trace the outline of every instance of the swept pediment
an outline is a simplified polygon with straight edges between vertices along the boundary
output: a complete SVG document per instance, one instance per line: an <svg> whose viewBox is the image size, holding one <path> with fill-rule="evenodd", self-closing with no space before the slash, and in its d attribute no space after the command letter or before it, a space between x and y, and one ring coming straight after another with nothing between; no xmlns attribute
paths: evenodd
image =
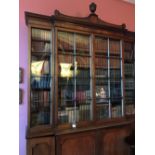
<svg viewBox="0 0 155 155"><path fill-rule="evenodd" d="M95 3L91 3L89 6L90 14L86 17L79 17L69 16L62 13L59 10L55 10L54 15L51 16L53 23L56 20L68 22L78 24L87 26L91 26L99 28L103 28L111 30L121 31L125 31L126 29L126 25L123 23L119 25L114 24L110 23L107 22L99 18L97 14L95 13L96 9L96 5Z"/></svg>

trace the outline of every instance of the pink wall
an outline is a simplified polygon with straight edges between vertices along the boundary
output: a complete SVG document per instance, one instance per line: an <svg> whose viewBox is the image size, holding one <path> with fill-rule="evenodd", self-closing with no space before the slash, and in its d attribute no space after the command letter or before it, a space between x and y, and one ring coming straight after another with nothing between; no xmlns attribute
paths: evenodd
<svg viewBox="0 0 155 155"><path fill-rule="evenodd" d="M128 29L132 31L136 30L135 29L135 14L134 16L135 10L135 6L132 4L124 2L121 0L93 0L95 1L89 0L80 1L72 0L20 0L19 13L19 60L20 68L21 66L24 70L24 80L23 84L20 84L20 88L24 89L24 93L23 104L19 106L19 132L20 130L19 137L19 155L26 155L26 143L25 136L27 124L27 105L28 107L27 98L27 73L28 47L27 28L25 24L24 13L24 11L26 11L43 14L48 15L52 15L55 9L59 10L63 13L68 15L77 16L88 16L89 12L89 4L94 1L97 5L96 15L97 13L101 19L112 23L119 24L126 23Z"/></svg>

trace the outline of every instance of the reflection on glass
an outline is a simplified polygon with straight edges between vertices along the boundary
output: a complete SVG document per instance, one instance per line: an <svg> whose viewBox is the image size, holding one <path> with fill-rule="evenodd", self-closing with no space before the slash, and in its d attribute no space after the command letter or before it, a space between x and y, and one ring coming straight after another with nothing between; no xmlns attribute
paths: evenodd
<svg viewBox="0 0 155 155"><path fill-rule="evenodd" d="M70 69L71 69L72 64L66 63L60 63L61 69L61 74L60 72L61 76L61 77L65 77L68 78L72 76L72 73Z"/></svg>

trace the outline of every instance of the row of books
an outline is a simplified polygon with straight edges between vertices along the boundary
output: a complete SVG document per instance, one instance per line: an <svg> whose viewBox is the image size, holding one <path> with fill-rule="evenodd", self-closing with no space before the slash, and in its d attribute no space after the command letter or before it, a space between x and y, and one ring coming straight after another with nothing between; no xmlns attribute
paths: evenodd
<svg viewBox="0 0 155 155"><path fill-rule="evenodd" d="M33 111L34 110L35 111L40 109L41 108L48 108L50 103L50 92L48 91L31 91L31 110Z"/></svg>
<svg viewBox="0 0 155 155"><path fill-rule="evenodd" d="M70 87L74 87L76 85L78 87L84 88L85 86L90 86L90 81L91 83L90 79L91 81L91 77L87 76L88 77L75 76L77 77L67 78L69 79L65 78L61 78L61 76L58 80L60 81L58 81L59 87L65 88L64 87L71 89L70 88ZM80 87L83 86L84 86L84 87Z"/></svg>
<svg viewBox="0 0 155 155"><path fill-rule="evenodd" d="M102 105L98 105L97 108L97 118L100 119L104 119L109 117L109 105L107 104L100 104Z"/></svg>
<svg viewBox="0 0 155 155"><path fill-rule="evenodd" d="M110 92L110 96L111 98L115 98L122 97L121 91L121 87L119 90L119 88L115 89L117 88L112 88ZM112 102L118 102L120 100L115 99L117 100L113 100Z"/></svg>
<svg viewBox="0 0 155 155"><path fill-rule="evenodd" d="M82 121L89 120L91 119L91 105L81 105L78 107L66 107L65 110L59 111L58 112L58 119L60 124L66 123L70 123Z"/></svg>
<svg viewBox="0 0 155 155"><path fill-rule="evenodd" d="M124 47L125 45L125 50L130 51L133 49L133 44L128 42L125 42Z"/></svg>
<svg viewBox="0 0 155 155"><path fill-rule="evenodd" d="M100 119L108 118L109 116L109 105L107 104L103 105L101 105L97 107L97 118ZM122 109L121 106L114 106L116 107L112 107L112 118L121 117L122 113ZM127 115L129 114L133 114L135 113L135 109L133 104L129 105L126 105L125 110L125 111Z"/></svg>
<svg viewBox="0 0 155 155"><path fill-rule="evenodd" d="M77 67L81 67L85 66L90 67L90 58L88 57L80 56L76 56L77 66Z"/></svg>
<svg viewBox="0 0 155 155"><path fill-rule="evenodd" d="M58 49L62 49L60 50L65 51L66 49L69 50L73 50L74 48L74 34L69 32L64 32L60 31L62 32L58 32ZM89 37L84 35L75 34L75 37L76 49L80 49L82 50L89 51Z"/></svg>
<svg viewBox="0 0 155 155"><path fill-rule="evenodd" d="M110 68L113 68L120 69L121 65L121 60L119 59L110 59Z"/></svg>
<svg viewBox="0 0 155 155"><path fill-rule="evenodd" d="M110 56L111 55L116 55L120 57L121 51L120 45L120 41L118 41L110 40L109 45Z"/></svg>
<svg viewBox="0 0 155 155"><path fill-rule="evenodd" d="M124 67L125 73L125 75L134 75L134 64L130 63L125 63L124 65L125 69Z"/></svg>
<svg viewBox="0 0 155 155"><path fill-rule="evenodd" d="M135 83L134 79L125 79L125 88L128 89L134 89L135 87Z"/></svg>
<svg viewBox="0 0 155 155"><path fill-rule="evenodd" d="M90 67L90 58L88 57L80 56L76 56L76 59L75 61L75 57L74 57L71 55L66 55L68 56L61 54L57 57L59 57L59 63L67 63L72 64L72 68L74 64L74 61L78 62L77 63L77 68L80 67Z"/></svg>
<svg viewBox="0 0 155 155"><path fill-rule="evenodd" d="M51 37L51 31L47 30L38 29L34 28L32 28L32 39L41 40L43 40L48 41L46 40L50 41Z"/></svg>
<svg viewBox="0 0 155 155"><path fill-rule="evenodd" d="M96 79L96 86L99 85L100 86L104 85L108 85L108 80L107 79L97 78Z"/></svg>
<svg viewBox="0 0 155 155"><path fill-rule="evenodd" d="M103 50L107 51L108 49L108 40L104 38L96 38L95 41L95 48L98 50ZM110 39L109 44L110 51L120 51L120 41L117 41L111 40Z"/></svg>
<svg viewBox="0 0 155 155"><path fill-rule="evenodd" d="M46 42L42 42L32 41L31 47L31 51L34 52L50 52L51 50L51 46L50 48L51 44Z"/></svg>
<svg viewBox="0 0 155 155"><path fill-rule="evenodd" d="M134 60L134 51L132 50L130 51L125 51L124 54L124 59L127 60L132 60L130 61Z"/></svg>
<svg viewBox="0 0 155 155"><path fill-rule="evenodd" d="M125 97L128 98L135 98L135 91L131 90L133 91L125 91Z"/></svg>
<svg viewBox="0 0 155 155"><path fill-rule="evenodd" d="M110 87L117 87L115 88L120 87L121 87L121 79L117 78L118 79L112 79L114 78L110 79ZM102 86L103 85L108 85L108 79L96 78L96 85Z"/></svg>
<svg viewBox="0 0 155 155"><path fill-rule="evenodd" d="M110 40L109 45L109 47L110 51L114 51L118 52L119 51L120 53L120 41L118 41Z"/></svg>
<svg viewBox="0 0 155 155"><path fill-rule="evenodd" d="M96 57L95 59L95 63L96 69L97 67L108 68L108 59L107 59L100 57ZM121 60L119 59L110 59L109 61L111 69L112 68L116 68L116 69L121 67L120 64L121 64Z"/></svg>
<svg viewBox="0 0 155 155"><path fill-rule="evenodd" d="M95 63L96 69L97 67L108 68L108 60L106 58L100 57L95 57Z"/></svg>
<svg viewBox="0 0 155 155"><path fill-rule="evenodd" d="M104 78L108 77L108 70L106 69L97 69L95 70L96 78L101 78L99 77Z"/></svg>
<svg viewBox="0 0 155 155"><path fill-rule="evenodd" d="M37 113L32 113L31 116L31 126L41 125L45 124L49 124L50 122L50 112L48 111L41 111Z"/></svg>
<svg viewBox="0 0 155 155"><path fill-rule="evenodd" d="M110 50L110 56L115 56L120 57L121 51L119 50Z"/></svg>
<svg viewBox="0 0 155 155"><path fill-rule="evenodd" d="M76 56L77 67L90 67L90 58L88 57L80 56ZM98 57L96 57L95 60L95 64L96 68L108 68L108 60L104 58ZM75 58L71 55L66 55L68 56L61 54L59 56L59 63L68 63L73 65L73 62L76 60L74 60ZM111 68L115 68L117 69L121 67L120 64L121 64L121 60L119 59L110 59L110 66Z"/></svg>
<svg viewBox="0 0 155 155"><path fill-rule="evenodd" d="M34 89L50 89L51 85L51 77L48 75L43 75L41 76L32 76L31 81L31 88Z"/></svg>
<svg viewBox="0 0 155 155"><path fill-rule="evenodd" d="M82 50L89 51L90 47L90 42L89 44L90 40L89 42L89 36L82 35L76 34L75 41L76 39L76 49L81 49Z"/></svg>
<svg viewBox="0 0 155 155"><path fill-rule="evenodd" d="M74 37L73 33L59 31L58 34L58 49L61 49L63 51L67 49L69 50L73 50L74 48Z"/></svg>
<svg viewBox="0 0 155 155"><path fill-rule="evenodd" d="M76 99L76 101L78 101L81 102L79 101L83 102L89 99L90 99L91 94L90 91L91 90L78 91L74 93L73 91L69 91L65 89L62 89L60 92L60 97L59 95L60 99L61 99L65 100L66 98L66 100L69 99L72 101L72 100Z"/></svg>
<svg viewBox="0 0 155 155"><path fill-rule="evenodd" d="M125 106L125 111L126 115L127 115L135 114L135 108L134 104L130 104Z"/></svg>
<svg viewBox="0 0 155 155"><path fill-rule="evenodd" d="M135 95L129 97L127 96L125 96L125 101L124 99L125 103L125 104L129 104L133 103L131 104L135 103Z"/></svg>
<svg viewBox="0 0 155 155"><path fill-rule="evenodd" d="M118 105L113 107L112 108L111 110L112 114L112 118L121 117L122 115L122 107Z"/></svg>
<svg viewBox="0 0 155 155"><path fill-rule="evenodd" d="M96 38L95 41L95 49L98 51L103 52L104 50L104 52L108 50L108 40L104 38Z"/></svg>
<svg viewBox="0 0 155 155"><path fill-rule="evenodd" d="M120 69L114 70L115 69L112 70L111 68L110 73L110 78L113 79L120 79L121 77L121 70Z"/></svg>
<svg viewBox="0 0 155 155"><path fill-rule="evenodd" d="M77 80L79 77L79 80L89 80L91 77L90 68L86 68L88 69L78 69L77 76L76 74Z"/></svg>

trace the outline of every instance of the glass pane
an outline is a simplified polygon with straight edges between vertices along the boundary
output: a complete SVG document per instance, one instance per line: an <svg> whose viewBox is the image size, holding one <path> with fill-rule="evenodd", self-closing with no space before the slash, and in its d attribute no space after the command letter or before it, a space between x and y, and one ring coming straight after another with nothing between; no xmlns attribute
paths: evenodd
<svg viewBox="0 0 155 155"><path fill-rule="evenodd" d="M32 28L32 40L36 40L49 41L51 40L51 34L49 30L45 30L37 28Z"/></svg>
<svg viewBox="0 0 155 155"><path fill-rule="evenodd" d="M109 97L108 88L108 80L100 78L96 78L96 99L104 98L108 98Z"/></svg>
<svg viewBox="0 0 155 155"><path fill-rule="evenodd" d="M76 61L78 69L78 70L80 69L84 70L82 69L89 69L90 71L90 57L86 56L76 56ZM84 76L84 75L83 74L83 76Z"/></svg>
<svg viewBox="0 0 155 155"><path fill-rule="evenodd" d="M121 67L121 63L120 65L121 60L116 58L112 59L111 57L110 62L110 69L120 69Z"/></svg>
<svg viewBox="0 0 155 155"><path fill-rule="evenodd" d="M115 98L113 99L112 97L111 101L112 109L111 107L112 118L121 117L122 115L122 100L120 99Z"/></svg>
<svg viewBox="0 0 155 155"><path fill-rule="evenodd" d="M102 119L109 118L109 104L98 104L97 107L97 119Z"/></svg>
<svg viewBox="0 0 155 155"><path fill-rule="evenodd" d="M111 108L112 106L111 111L112 117L121 117L122 115L122 95L121 84L121 80L115 81L117 80L113 81L111 79L110 84L110 94Z"/></svg>
<svg viewBox="0 0 155 155"><path fill-rule="evenodd" d="M49 124L50 122L50 104L51 102L50 97L51 99L50 95L50 91L37 91L33 90L35 91L31 91L31 126L41 125L45 124Z"/></svg>
<svg viewBox="0 0 155 155"><path fill-rule="evenodd" d="M109 118L109 96L108 79L108 44L108 39L99 37L96 37L95 40L95 67L96 87L95 91L96 99L96 115L97 119L102 119Z"/></svg>
<svg viewBox="0 0 155 155"><path fill-rule="evenodd" d="M84 104L80 104L79 107L79 121L87 121L92 119L92 111L91 113L92 109L92 101L90 100L86 100L85 99Z"/></svg>
<svg viewBox="0 0 155 155"><path fill-rule="evenodd" d="M122 115L122 90L121 83L122 79L121 74L121 60L122 62L121 55L121 51L120 40L114 40L110 39L109 43L110 59L110 94L111 112L111 117L113 118L117 117L121 117Z"/></svg>
<svg viewBox="0 0 155 155"><path fill-rule="evenodd" d="M119 56L120 57L121 50L120 49L120 41L114 40L110 40L109 43L110 56Z"/></svg>
<svg viewBox="0 0 155 155"><path fill-rule="evenodd" d="M111 79L115 79L116 80L121 78L121 69L110 69L110 77Z"/></svg>
<svg viewBox="0 0 155 155"><path fill-rule="evenodd" d="M51 69L51 31L47 30L32 28L31 47L31 74L30 79L31 93L31 97L30 101L31 103L30 107L31 117L30 123L31 121L31 126L42 125L51 123L50 122L50 118L51 98L51 86L52 82Z"/></svg>
<svg viewBox="0 0 155 155"><path fill-rule="evenodd" d="M51 83L50 67L50 57L45 58L43 59L39 56L32 56L31 69L31 88L33 89L37 88L35 89L50 89Z"/></svg>
<svg viewBox="0 0 155 155"><path fill-rule="evenodd" d="M97 106L96 109L97 119L102 119L109 118L109 101L108 86L108 80L97 79L96 86L96 102Z"/></svg>
<svg viewBox="0 0 155 155"><path fill-rule="evenodd" d="M134 68L134 64L132 63L125 63L124 66L124 73L126 78L130 77L134 78L135 74L134 76L135 73Z"/></svg>
<svg viewBox="0 0 155 155"><path fill-rule="evenodd" d="M125 44L124 55L125 62L133 62L135 58L134 48L134 44L129 42L125 42L124 46Z"/></svg>
<svg viewBox="0 0 155 155"><path fill-rule="evenodd" d="M107 56L108 52L108 40L106 38L96 37L95 40L95 50L96 54L103 54Z"/></svg>
<svg viewBox="0 0 155 155"><path fill-rule="evenodd" d="M74 37L73 33L68 32L64 32L60 31L58 33L58 48L59 52L67 53L68 52L73 52L74 46Z"/></svg>
<svg viewBox="0 0 155 155"><path fill-rule="evenodd" d="M107 58L99 56L96 56L95 59L95 64L96 68L101 69L107 69L108 67L108 62Z"/></svg>
<svg viewBox="0 0 155 155"><path fill-rule="evenodd" d="M118 98L122 97L121 84L121 80L116 81L112 81L111 79L110 84L110 97L113 98Z"/></svg>
<svg viewBox="0 0 155 155"><path fill-rule="evenodd" d="M67 106L73 106L74 104L72 103L74 98L74 82L73 73L74 75L73 67L74 69L73 62L74 58L73 55L67 55L59 54L58 59L58 66L59 64L58 73L59 73L58 76L59 77L58 80L58 106L60 109L64 109L66 105Z"/></svg>
<svg viewBox="0 0 155 155"><path fill-rule="evenodd" d="M135 99L133 97L131 98L132 97L128 98L126 96L125 101L125 106L126 104L125 109L126 116L127 115L135 114Z"/></svg>
<svg viewBox="0 0 155 155"><path fill-rule="evenodd" d="M129 79L125 79L125 90L134 90L135 86L135 84L134 79L128 78Z"/></svg>
<svg viewBox="0 0 155 155"><path fill-rule="evenodd" d="M34 40L31 42L31 51L34 52L50 52L51 51L50 47L51 49L50 44L51 43L47 42L40 41L36 40L38 41Z"/></svg>
<svg viewBox="0 0 155 155"><path fill-rule="evenodd" d="M125 105L125 111L126 115L129 115L134 114L135 110L135 70L134 57L135 59L134 52L134 44L130 42L125 42L124 62L125 62L124 65L125 84L125 101L124 99Z"/></svg>
<svg viewBox="0 0 155 155"><path fill-rule="evenodd" d="M77 33L75 37L76 41L76 54L90 54L90 47L89 40L89 36L78 34Z"/></svg>

